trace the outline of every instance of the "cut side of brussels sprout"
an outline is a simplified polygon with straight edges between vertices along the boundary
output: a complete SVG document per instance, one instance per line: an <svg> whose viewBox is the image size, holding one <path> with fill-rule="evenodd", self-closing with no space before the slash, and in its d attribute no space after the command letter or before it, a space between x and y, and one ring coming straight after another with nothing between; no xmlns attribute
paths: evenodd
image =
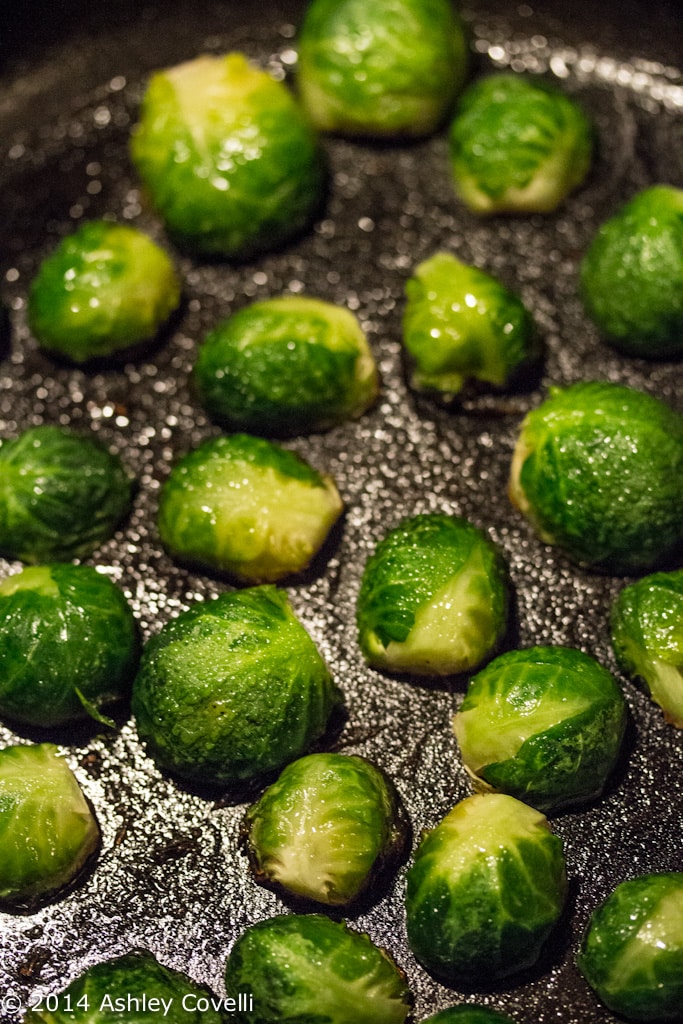
<svg viewBox="0 0 683 1024"><path fill-rule="evenodd" d="M588 567L616 573L640 572L670 558L683 539L683 417L663 402L640 391L607 382L583 382L564 389L552 389L548 399L525 417L513 458L510 481L510 499L532 523L543 542L557 545L572 559Z"/></svg>
<svg viewBox="0 0 683 1024"><path fill-rule="evenodd" d="M471 85L459 99L449 135L451 165L456 193L472 211L479 214L530 212L548 213L554 211L572 190L584 180L591 164L593 131L586 115L574 100L546 81L509 72L489 76Z"/></svg>
<svg viewBox="0 0 683 1024"><path fill-rule="evenodd" d="M375 667L424 675L444 675L466 671L479 664L492 653L505 631L508 600L505 568L495 547L480 530L464 519L438 513L419 515L405 521L386 535L366 564L357 603L357 621L360 647L367 661Z"/></svg>
<svg viewBox="0 0 683 1024"><path fill-rule="evenodd" d="M515 1024L511 1017L490 1009L467 1004L446 1009L424 1020L421 1024Z"/></svg>
<svg viewBox="0 0 683 1024"><path fill-rule="evenodd" d="M77 878L97 849L100 835L96 820L71 769L53 744L8 746L0 751L0 892L0 903L17 910L33 910L44 900L56 894Z"/></svg>
<svg viewBox="0 0 683 1024"><path fill-rule="evenodd" d="M537 355L532 318L519 298L485 272L462 263L449 253L440 252L418 266L406 286L407 301L403 319L403 338L405 346L413 361L412 385L421 390L435 390L444 395L455 396L472 380L501 390L507 387L519 370Z"/></svg>
<svg viewBox="0 0 683 1024"><path fill-rule="evenodd" d="M180 302L180 283L169 256L145 234L130 226L101 221L83 223L76 232L62 240L54 252L43 261L31 287L28 308L30 326L42 347L80 364L97 357L106 357L153 338Z"/></svg>
<svg viewBox="0 0 683 1024"><path fill-rule="evenodd" d="M489 984L535 964L562 911L566 893L566 872L561 840L550 832L545 816L515 798L501 794L475 795L460 802L421 842L407 877L406 911L409 943L419 961L433 976L448 984Z"/></svg>
<svg viewBox="0 0 683 1024"><path fill-rule="evenodd" d="M317 648L294 614L285 594L270 585L225 594L205 602L198 602L165 625L145 646L133 690L132 705L140 738L158 764L181 777L201 783L236 786L278 770L301 755L324 734L332 711L339 705L341 697Z"/></svg>
<svg viewBox="0 0 683 1024"><path fill-rule="evenodd" d="M336 922L322 915L288 915L268 919L248 928L236 942L227 961L225 976L227 993L235 999L239 993L253 993L253 1010L236 1018L245 1024L272 1024L276 1021L300 1024L311 1021L323 1024L403 1024L410 1011L412 1001L405 977L387 953L375 946L368 936L352 930L344 922Z"/></svg>
<svg viewBox="0 0 683 1024"><path fill-rule="evenodd" d="M272 582L305 569L322 546L344 507L332 478L319 473L295 454L269 441L248 435L235 434L208 440L186 456L174 467L161 492L159 510L159 530L163 543L173 557L229 573L246 582Z"/></svg>
<svg viewBox="0 0 683 1024"><path fill-rule="evenodd" d="M454 718L454 730L466 768L481 786L509 794L545 812L593 799L601 793L618 758L626 724L626 707L623 695L612 675L591 657L577 650L563 647L538 647L506 653L496 659L471 680L459 713Z"/></svg>
<svg viewBox="0 0 683 1024"><path fill-rule="evenodd" d="M683 1014L683 872L671 872L641 876L621 883L601 906L594 911L583 939L577 962L580 970L603 1003L616 1013L630 1021L680 1022Z"/></svg>
<svg viewBox="0 0 683 1024"><path fill-rule="evenodd" d="M332 906L344 905L358 899L384 870L394 866L404 847L409 829L400 799L392 782L384 772L363 757L321 753L302 758L287 766L276 781L247 812L245 826L250 860L257 881L276 886L291 894Z"/></svg>
<svg viewBox="0 0 683 1024"><path fill-rule="evenodd" d="M248 430L258 434L285 436L326 429L362 414L374 401L378 388L377 368L365 336L356 318L348 310L315 298L292 296L257 302L237 312L208 335L201 347L194 370L194 382L202 403L212 418L228 427Z"/></svg>

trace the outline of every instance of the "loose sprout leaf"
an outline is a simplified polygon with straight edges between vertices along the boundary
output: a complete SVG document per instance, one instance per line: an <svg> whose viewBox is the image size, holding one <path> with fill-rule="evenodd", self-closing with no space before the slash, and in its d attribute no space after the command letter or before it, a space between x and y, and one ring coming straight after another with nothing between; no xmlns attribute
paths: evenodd
<svg viewBox="0 0 683 1024"><path fill-rule="evenodd" d="M515 1024L511 1018L499 1012L486 1008L468 1004L447 1008L424 1020L421 1024Z"/></svg>

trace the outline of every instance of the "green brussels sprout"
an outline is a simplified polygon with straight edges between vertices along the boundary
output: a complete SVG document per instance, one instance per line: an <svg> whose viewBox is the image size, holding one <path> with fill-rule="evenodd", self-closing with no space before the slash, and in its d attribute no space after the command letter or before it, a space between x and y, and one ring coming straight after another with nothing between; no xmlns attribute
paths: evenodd
<svg viewBox="0 0 683 1024"><path fill-rule="evenodd" d="M73 773L54 744L13 745L0 750L0 880L0 903L21 910L32 910L43 900L56 894L76 879L97 849L100 837L98 825Z"/></svg>
<svg viewBox="0 0 683 1024"><path fill-rule="evenodd" d="M673 572L652 574L622 589L612 606L611 619L612 643L619 665L626 674L641 681L649 695L663 710L668 721L679 728L683 728L683 569Z"/></svg>
<svg viewBox="0 0 683 1024"><path fill-rule="evenodd" d="M145 646L133 688L132 703L139 736L156 762L180 777L202 783L236 785L264 776L300 756L324 734L330 715L340 702L340 695L317 648L292 611L286 595L270 585L224 594L210 601L196 603L168 623Z"/></svg>
<svg viewBox="0 0 683 1024"><path fill-rule="evenodd" d="M306 756L285 767L280 776L248 810L245 821L249 856L257 881L283 889L289 893L332 906L349 904L363 894L381 873L396 862L404 847L409 829L400 799L391 781L383 771L364 758L331 753L318 753Z"/></svg>
<svg viewBox="0 0 683 1024"><path fill-rule="evenodd" d="M508 588L505 567L495 547L479 529L464 519L440 513L418 515L406 520L387 534L366 563L357 603L357 622L360 646L366 661L375 667L424 675L444 675L463 672L477 666L494 651L507 626Z"/></svg>
<svg viewBox="0 0 683 1024"><path fill-rule="evenodd" d="M487 273L462 263L449 253L440 252L418 266L406 286L407 301L403 319L403 338L406 349L414 361L412 384L419 390L433 389L446 395L457 395L470 380L478 381L496 388L507 388L518 373L536 354L533 320L520 299Z"/></svg>
<svg viewBox="0 0 683 1024"><path fill-rule="evenodd" d="M378 388L376 364L364 334L356 318L348 310L314 298L292 296L257 302L237 312L208 335L200 349L194 372L194 380L201 402L213 418L229 427L282 436L325 429L362 414L374 401Z"/></svg>
<svg viewBox="0 0 683 1024"><path fill-rule="evenodd" d="M316 134L286 86L248 63L243 53L218 56L205 55L154 74L143 99L139 123L132 132L131 157L154 204L173 236L183 245L200 254L244 258L280 245L304 228L322 199L324 169Z"/></svg>
<svg viewBox="0 0 683 1024"><path fill-rule="evenodd" d="M553 388L548 399L525 417L513 458L510 481L510 499L532 523L543 542L558 545L569 557L585 566L617 573L641 572L670 557L683 538L683 417L658 399L630 388L606 382L583 382L564 389Z"/></svg>
<svg viewBox="0 0 683 1024"><path fill-rule="evenodd" d="M158 524L162 541L172 556L204 566L227 572L241 580L249 582L272 582L305 569L322 545L342 510L342 502L332 478L319 473L298 456L269 441L248 435L234 434L210 439L184 457L172 470L161 491Z"/></svg>
<svg viewBox="0 0 683 1024"><path fill-rule="evenodd" d="M28 568L0 582L0 713L16 721L42 727L58 726L89 715L103 722L100 708L126 696L137 663L138 637L134 615L124 596L114 583L93 568L81 565L52 564Z"/></svg>
<svg viewBox="0 0 683 1024"><path fill-rule="evenodd" d="M554 211L571 191L584 180L591 164L593 132L586 115L575 101L546 81L512 73L498 73L485 78L471 85L459 99L449 136L451 166L456 192L464 203L476 214L531 212L548 213Z"/></svg>
<svg viewBox="0 0 683 1024"><path fill-rule="evenodd" d="M533 965L562 911L566 894L566 873L561 840L550 832L544 815L512 797L503 794L477 795L462 800L421 842L407 877L406 911L409 943L420 963L439 980L454 984L490 983Z"/></svg>
<svg viewBox="0 0 683 1024"><path fill-rule="evenodd" d="M662 184L643 190L600 227L581 263L580 274L582 296L589 315L615 348L629 355L645 357L672 357L683 355L683 190Z"/></svg>
<svg viewBox="0 0 683 1024"><path fill-rule="evenodd" d="M591 657L575 649L547 646L509 652L495 659L471 681L459 712L454 719L454 730L466 768L482 788L505 792L545 812L594 799L601 793L619 755L626 724L626 705L620 689L611 674Z"/></svg>
<svg viewBox="0 0 683 1024"><path fill-rule="evenodd" d="M63 239L55 251L43 261L31 286L28 307L29 324L42 347L80 364L97 357L106 357L153 338L180 303L180 284L171 260L165 252L143 233L130 226L100 221L86 222L74 233Z"/></svg>
<svg viewBox="0 0 683 1024"><path fill-rule="evenodd" d="M462 26L449 0L311 0L298 35L298 89L303 104L318 128L350 135L418 137L428 135L439 126L464 82L468 63L467 44Z"/></svg>
<svg viewBox="0 0 683 1024"><path fill-rule="evenodd" d="M43 425L29 429L13 440L0 440L0 551L5 556L31 563L86 557L110 536L130 507L132 484L120 460L97 441L51 425Z"/></svg>
<svg viewBox="0 0 683 1024"><path fill-rule="evenodd" d="M225 976L227 993L235 998L241 993L253 995L253 1008L235 1016L239 1024L271 1024L275 1021L304 1024L402 1024L410 1011L411 999L404 975L385 951L375 946L367 935L351 930L344 922L336 922L323 915L286 915L264 920L248 928L236 942L227 960Z"/></svg>
<svg viewBox="0 0 683 1024"><path fill-rule="evenodd" d="M683 1017L683 872L671 872L641 876L621 883L601 906L594 911L583 939L577 961L580 971L605 1005L616 1013L631 1021L682 1021Z"/></svg>
<svg viewBox="0 0 683 1024"><path fill-rule="evenodd" d="M159 1020L166 1019L176 1024L224 1024L225 1017L220 1008L227 1001L218 999L209 989L192 981L186 974L162 965L146 950L135 950L124 955L91 966L61 992L43 1001L39 1009L30 1009L23 1019L23 1024L150 1024L158 1024Z"/></svg>
<svg viewBox="0 0 683 1024"><path fill-rule="evenodd" d="M501 1013L484 1007L463 1004L459 1006L448 1008L424 1020L421 1024L515 1024L511 1018Z"/></svg>

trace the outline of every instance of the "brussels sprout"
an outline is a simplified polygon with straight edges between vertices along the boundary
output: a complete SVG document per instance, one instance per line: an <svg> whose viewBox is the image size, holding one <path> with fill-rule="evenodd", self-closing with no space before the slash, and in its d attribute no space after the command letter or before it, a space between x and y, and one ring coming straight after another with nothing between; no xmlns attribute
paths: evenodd
<svg viewBox="0 0 683 1024"><path fill-rule="evenodd" d="M271 582L306 568L323 543L342 510L342 503L333 480L317 472L298 456L269 441L241 434L210 439L188 454L174 467L161 492L159 511L159 530L164 545L174 557L230 573L239 579L250 582Z"/></svg>
<svg viewBox="0 0 683 1024"><path fill-rule="evenodd" d="M118 456L109 453L99 442L50 425L30 428L15 439L0 441L0 552L8 557L34 563L85 557L109 537L128 510L131 500L132 484Z"/></svg>
<svg viewBox="0 0 683 1024"><path fill-rule="evenodd" d="M221 595L213 600L197 603L164 626L145 646L133 689L132 705L140 737L157 763L184 778L201 782L232 785L257 778L302 755L324 732L331 714L341 697L314 643L295 616L284 593L269 585Z"/></svg>
<svg viewBox="0 0 683 1024"><path fill-rule="evenodd" d="M276 247L300 231L308 222L322 198L324 175L320 150L314 130L285 85L249 64L242 53L219 56L206 55L152 75L131 140L131 156L154 204L177 240L197 253L243 258Z"/></svg>
<svg viewBox="0 0 683 1024"><path fill-rule="evenodd" d="M583 975L605 1005L630 1021L682 1021L683 1017L683 872L672 872L640 876L621 883L601 906L594 911L583 940L577 961Z"/></svg>
<svg viewBox="0 0 683 1024"><path fill-rule="evenodd" d="M236 1016L240 1024L272 1024L277 1020L290 1024L388 1024L403 1024L410 1010L411 997L403 974L386 952L375 946L367 935L351 930L344 922L335 922L322 915L287 915L264 920L247 929L234 946L227 961L225 977L228 994L236 998L240 992L253 995L253 1008Z"/></svg>
<svg viewBox="0 0 683 1024"><path fill-rule="evenodd" d="M440 252L418 266L406 287L407 300L403 321L403 335L405 347L414 360L412 383L417 389L433 389L447 395L457 395L466 383L474 379L499 389L508 386L520 369L536 355L533 321L520 299L492 277L477 268L465 265L449 253Z"/></svg>
<svg viewBox="0 0 683 1024"><path fill-rule="evenodd" d="M28 568L0 582L0 713L14 720L36 726L53 727L90 715L101 721L100 707L126 696L137 663L138 637L134 616L124 596L114 583L93 568L67 564L52 564Z"/></svg>
<svg viewBox="0 0 683 1024"><path fill-rule="evenodd" d="M0 902L20 910L31 910L42 900L53 895L76 879L99 846L99 827L73 773L53 744L13 745L0 750L0 891Z"/></svg>
<svg viewBox="0 0 683 1024"><path fill-rule="evenodd" d="M451 165L456 193L471 210L479 214L527 212L552 212L583 180L589 170L592 154L592 128L580 105L548 82L511 73L500 73L484 78L468 88L459 100L449 136Z"/></svg>
<svg viewBox="0 0 683 1024"><path fill-rule="evenodd" d="M547 820L541 813L510 796L500 794L478 795L461 800L439 825L423 838L409 872L406 902L409 943L421 964L444 983L487 984L533 965L563 909L566 892L565 865L561 840L549 831Z"/></svg>
<svg viewBox="0 0 683 1024"><path fill-rule="evenodd" d="M614 347L629 355L645 357L679 356L683 354L683 189L658 184L639 193L600 228L582 261L580 271L582 295L589 314Z"/></svg>
<svg viewBox="0 0 683 1024"><path fill-rule="evenodd" d="M421 1024L514 1024L513 1020L507 1016L496 1011L486 1008L468 1004L446 1009L424 1020Z"/></svg>
<svg viewBox="0 0 683 1024"><path fill-rule="evenodd" d="M393 865L404 848L408 830L407 821L398 795L390 779L377 767L363 757L320 753L302 758L287 766L276 781L247 812L245 823L250 859L257 881L277 886L292 894L330 905L346 905L363 893L384 869Z"/></svg>
<svg viewBox="0 0 683 1024"><path fill-rule="evenodd" d="M369 664L381 668L424 675L444 675L463 672L476 666L492 653L505 630L508 604L506 571L496 548L478 528L461 518L436 513L419 515L403 522L384 537L365 566L357 606L357 620L360 647Z"/></svg>
<svg viewBox="0 0 683 1024"><path fill-rule="evenodd" d="M471 681L459 713L454 717L454 729L466 768L484 788L502 791L546 812L599 797L618 758L626 724L626 705L620 689L610 673L589 656L575 649L548 646L508 652L493 661Z"/></svg>
<svg viewBox="0 0 683 1024"><path fill-rule="evenodd" d="M548 399L525 417L512 462L510 482L510 499L527 516L544 542L558 545L574 560L589 567L620 573L644 571L669 557L683 538L683 417L656 398L623 386L602 382L584 382L562 389L553 388Z"/></svg>
<svg viewBox="0 0 683 1024"><path fill-rule="evenodd" d="M139 343L152 339L178 305L180 298L180 283L168 255L147 236L133 227L101 221L86 222L73 234L63 239L55 251L43 261L31 287L28 307L29 323L42 348L67 357L77 363L84 363L95 357L106 357Z"/></svg>
<svg viewBox="0 0 683 1024"><path fill-rule="evenodd" d="M24 1024L151 1024L167 1019L175 1024L223 1024L225 1017L219 1008L228 1001L218 999L209 989L192 981L186 974L162 965L147 951L135 950L122 956L93 965L58 994L43 1002L39 1009L32 1009L24 1016Z"/></svg>
<svg viewBox="0 0 683 1024"><path fill-rule="evenodd" d="M420 137L433 132L445 117L466 76L468 60L465 32L449 0L312 0L305 14L298 38L298 87L302 102L318 128L352 135Z"/></svg>
<svg viewBox="0 0 683 1024"><path fill-rule="evenodd" d="M362 414L374 402L378 387L376 366L364 334L356 318L347 310L317 299L293 296L258 302L239 311L209 334L200 349L194 372L194 380L202 403L213 418L229 427L282 436L325 429Z"/></svg>
<svg viewBox="0 0 683 1024"><path fill-rule="evenodd" d="M622 589L612 607L611 620L612 642L619 665L625 673L640 680L651 697L663 710L668 721L679 728L683 728L683 569L668 573L655 573Z"/></svg>

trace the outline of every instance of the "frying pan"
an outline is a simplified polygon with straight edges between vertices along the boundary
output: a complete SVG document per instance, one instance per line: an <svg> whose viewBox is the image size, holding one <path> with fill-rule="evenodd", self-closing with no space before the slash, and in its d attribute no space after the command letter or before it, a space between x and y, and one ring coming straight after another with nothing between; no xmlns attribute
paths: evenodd
<svg viewBox="0 0 683 1024"><path fill-rule="evenodd" d="M390 772L403 796L417 837L471 791L449 725L467 684L462 678L432 684L370 671L361 660L354 631L355 598L366 556L388 527L417 512L439 510L465 515L488 532L508 560L516 609L507 647L551 643L580 647L617 672L608 637L608 608L625 579L586 573L540 542L505 497L510 458L522 415L541 400L549 384L594 378L618 381L658 395L683 412L681 363L626 359L605 345L586 318L575 288L578 262L598 224L637 190L660 180L683 186L683 34L676 2L469 2L462 9L471 33L474 73L500 67L554 74L587 108L598 130L599 150L590 179L552 216L476 220L455 200L448 178L445 137L391 147L326 139L331 185L326 209L309 233L281 251L244 264L198 263L175 253L186 289L183 315L164 344L141 360L91 373L58 365L39 351L25 323L25 294L40 259L82 219L106 215L134 222L167 245L159 220L143 205L125 145L148 71L206 52L240 49L266 68L288 70L301 3L125 2L115 3L26 3L2 14L0 90L0 294L12 313L12 337L0 363L0 429L5 437L41 421L92 431L121 455L140 483L130 521L92 557L129 595L145 638L192 601L219 594L229 583L175 566L160 546L154 521L158 489L174 458L214 432L187 385L199 338L219 320L252 299L304 290L356 310L378 357L383 383L380 401L362 420L288 444L335 477L346 504L344 526L312 571L286 583L294 608L322 650L344 692L349 715L336 749L367 755ZM245 806L184 786L159 772L137 743L134 725L123 715L118 731L78 730L47 737L59 743L97 812L104 838L95 870L72 891L31 915L0 914L0 997L11 996L1 1021L14 1024L30 1001L59 990L91 964L138 946L223 993L222 968L231 944L248 924L286 910L286 903L251 881L237 835ZM622 680L631 715L626 750L608 790L598 802L551 819L565 845L570 879L569 906L538 967L486 992L448 990L419 968L406 944L403 905L405 869L350 922L387 948L406 971L416 999L415 1020L457 1002L478 1002L506 1012L521 1024L603 1024L617 1019L597 1003L573 963L580 936L592 909L623 879L647 872L683 869L683 736L629 680ZM519 291L534 315L546 352L541 378L505 400L481 398L449 410L415 397L406 386L399 345L403 287L413 265L443 247L493 273ZM1 745L45 738L0 726ZM3 577L21 566L2 563Z"/></svg>

